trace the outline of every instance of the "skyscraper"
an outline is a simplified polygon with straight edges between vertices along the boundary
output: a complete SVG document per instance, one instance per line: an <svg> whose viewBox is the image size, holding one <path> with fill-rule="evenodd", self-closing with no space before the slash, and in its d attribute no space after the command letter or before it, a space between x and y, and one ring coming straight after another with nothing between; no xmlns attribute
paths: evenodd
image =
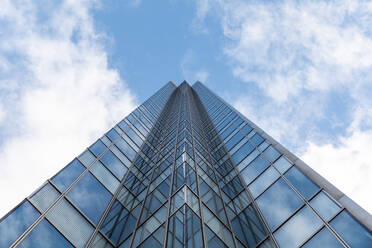
<svg viewBox="0 0 372 248"><path fill-rule="evenodd" d="M0 220L0 247L121 247L160 247L237 247L372 247L372 218L369 214L294 155L283 147L250 121L199 82L190 87L185 81L179 87L170 82L162 88L109 131Z"/></svg>

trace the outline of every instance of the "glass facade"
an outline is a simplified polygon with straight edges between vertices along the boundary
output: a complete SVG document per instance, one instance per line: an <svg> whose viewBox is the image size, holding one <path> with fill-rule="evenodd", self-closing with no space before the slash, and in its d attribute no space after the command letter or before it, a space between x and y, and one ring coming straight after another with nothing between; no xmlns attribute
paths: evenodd
<svg viewBox="0 0 372 248"><path fill-rule="evenodd" d="M280 151L274 142L237 111L199 82L190 87L186 82L177 87L171 81L110 130L30 196L0 220L0 247L118 247L122 248L137 247L186 247L191 248L214 247L372 247L372 235L369 220L361 221L331 195L323 185L319 185L287 154Z"/></svg>

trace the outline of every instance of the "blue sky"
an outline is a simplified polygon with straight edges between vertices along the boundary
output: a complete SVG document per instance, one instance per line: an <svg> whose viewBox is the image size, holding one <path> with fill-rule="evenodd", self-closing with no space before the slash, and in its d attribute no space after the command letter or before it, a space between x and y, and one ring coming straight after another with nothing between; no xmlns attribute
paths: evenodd
<svg viewBox="0 0 372 248"><path fill-rule="evenodd" d="M0 215L4 214L67 163L111 126L125 116L167 82L171 80L178 84L185 79L191 83L200 80L324 176L366 209L372 212L372 201L366 197L372 188L372 159L369 148L372 143L372 17L372 3L365 1L304 1L176 0L152 1L146 0L114 1L32 1L28 2L1 0L0 21L0 167L3 172L0 176L0 200Z"/></svg>

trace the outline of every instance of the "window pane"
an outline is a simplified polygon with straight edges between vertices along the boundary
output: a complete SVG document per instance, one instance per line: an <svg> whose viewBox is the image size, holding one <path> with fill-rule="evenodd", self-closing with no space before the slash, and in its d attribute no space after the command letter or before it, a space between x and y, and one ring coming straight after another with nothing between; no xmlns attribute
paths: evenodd
<svg viewBox="0 0 372 248"><path fill-rule="evenodd" d="M90 149L93 153L94 154L98 157L99 156L105 151L106 147L101 140L97 140L94 144L90 146Z"/></svg>
<svg viewBox="0 0 372 248"><path fill-rule="evenodd" d="M238 132L228 141L227 141L225 145L228 150L229 150L245 136L240 132Z"/></svg>
<svg viewBox="0 0 372 248"><path fill-rule="evenodd" d="M267 156L265 157L271 161L269 162L274 162L280 155L280 154L273 146L269 146L264 152L264 155Z"/></svg>
<svg viewBox="0 0 372 248"><path fill-rule="evenodd" d="M80 176L85 169L81 163L76 159L74 159L70 164L61 171L54 177L51 180L62 192L66 190L77 177Z"/></svg>
<svg viewBox="0 0 372 248"><path fill-rule="evenodd" d="M45 219L44 218L28 235L20 244L18 247L23 248L36 248L34 247L43 248L57 248L74 247Z"/></svg>
<svg viewBox="0 0 372 248"><path fill-rule="evenodd" d="M119 136L119 134L114 130L116 129L112 129L105 135L112 141L116 140Z"/></svg>
<svg viewBox="0 0 372 248"><path fill-rule="evenodd" d="M101 160L106 167L120 180L122 179L125 174L127 170L127 169L120 161L111 151L107 151L101 158Z"/></svg>
<svg viewBox="0 0 372 248"><path fill-rule="evenodd" d="M131 164L131 161L124 155L123 154L116 146L111 146L110 149L119 159L125 166L129 168Z"/></svg>
<svg viewBox="0 0 372 248"><path fill-rule="evenodd" d="M135 142L138 147L140 147L142 145L143 141L136 133L132 128L129 128L126 133L127 135L128 136Z"/></svg>
<svg viewBox="0 0 372 248"><path fill-rule="evenodd" d="M27 201L25 201L9 214L0 224L0 247L9 247L40 215L38 211Z"/></svg>
<svg viewBox="0 0 372 248"><path fill-rule="evenodd" d="M276 246L273 241L269 238L267 239L262 243L260 244L258 248L276 248Z"/></svg>
<svg viewBox="0 0 372 248"><path fill-rule="evenodd" d="M260 151L263 151L270 145L265 141L259 145L258 148Z"/></svg>
<svg viewBox="0 0 372 248"><path fill-rule="evenodd" d="M322 218L323 218L327 221L337 213L340 209L340 207L332 200L322 191L319 194L310 201L311 206L320 214Z"/></svg>
<svg viewBox="0 0 372 248"><path fill-rule="evenodd" d="M118 139L115 144L124 154L125 155L131 160L133 160L136 154L135 150L126 142L122 139Z"/></svg>
<svg viewBox="0 0 372 248"><path fill-rule="evenodd" d="M247 247L254 247L263 239L264 239L267 234L267 232L256 211L251 204L250 206L234 218L231 220L234 233Z"/></svg>
<svg viewBox="0 0 372 248"><path fill-rule="evenodd" d="M96 248L111 248L112 246L102 235L98 233L95 238L93 242L91 247Z"/></svg>
<svg viewBox="0 0 372 248"><path fill-rule="evenodd" d="M231 247L234 247L232 235L231 233L207 208L203 205L203 218L205 223L211 228L213 232L217 234L218 237Z"/></svg>
<svg viewBox="0 0 372 248"><path fill-rule="evenodd" d="M284 173L287 169L291 167L292 164L283 156L275 162L274 165L281 173Z"/></svg>
<svg viewBox="0 0 372 248"><path fill-rule="evenodd" d="M204 225L205 227L205 233L207 245L208 248L212 248L216 247L221 248L227 248L227 247L208 227L209 226Z"/></svg>
<svg viewBox="0 0 372 248"><path fill-rule="evenodd" d="M236 164L237 164L253 150L255 148L248 142L247 142L240 148L239 149L237 152L232 155L232 158Z"/></svg>
<svg viewBox="0 0 372 248"><path fill-rule="evenodd" d="M92 153L88 150L85 150L78 158L82 164L86 167L87 167L93 163L96 159Z"/></svg>
<svg viewBox="0 0 372 248"><path fill-rule="evenodd" d="M250 140L252 140L250 141L256 145L254 146L257 146L264 140L260 135L256 133Z"/></svg>
<svg viewBox="0 0 372 248"><path fill-rule="evenodd" d="M280 247L287 247L285 248L297 247L303 242L307 239L317 230L322 226L322 222L308 206L306 206L293 216L282 226L274 233L274 237L275 237Z"/></svg>
<svg viewBox="0 0 372 248"><path fill-rule="evenodd" d="M285 173L285 175L288 179L303 196L307 199L308 199L315 194L314 193L320 188L314 183L305 175L294 166L290 169L290 170Z"/></svg>
<svg viewBox="0 0 372 248"><path fill-rule="evenodd" d="M249 190L251 191L253 197L255 198L260 194L270 185L278 178L280 177L279 173L271 166L262 174L249 186Z"/></svg>
<svg viewBox="0 0 372 248"><path fill-rule="evenodd" d="M269 162L261 155L260 155L249 165L241 172L241 174L248 186L248 184L249 184L261 173L269 166Z"/></svg>
<svg viewBox="0 0 372 248"><path fill-rule="evenodd" d="M69 199L71 199L76 206L87 216L96 224L97 224L103 212L106 208L112 197L112 196L93 176L89 173L87 173L74 187L67 195Z"/></svg>
<svg viewBox="0 0 372 248"><path fill-rule="evenodd" d="M246 157L237 167L240 172L243 169L250 163L259 155L259 151L255 149L255 150Z"/></svg>
<svg viewBox="0 0 372 248"><path fill-rule="evenodd" d="M344 247L330 231L325 227L324 228L306 243L302 248L320 248L318 247L327 248L342 248Z"/></svg>
<svg viewBox="0 0 372 248"><path fill-rule="evenodd" d="M372 247L372 233L369 231L356 220L347 212L345 210L340 213L337 217L330 222L330 224L343 239L352 247Z"/></svg>
<svg viewBox="0 0 372 248"><path fill-rule="evenodd" d="M114 194L120 183L98 160L96 163L91 169L92 174L109 190L112 194Z"/></svg>
<svg viewBox="0 0 372 248"><path fill-rule="evenodd" d="M89 238L93 232L93 227L86 221L84 217L77 212L64 198L47 214L47 219L57 227L75 246L79 247L84 247Z"/></svg>
<svg viewBox="0 0 372 248"><path fill-rule="evenodd" d="M60 195L55 188L48 183L44 185L40 190L30 197L30 201L42 212L44 212L59 196Z"/></svg>
<svg viewBox="0 0 372 248"><path fill-rule="evenodd" d="M258 205L267 221L270 228L273 229L276 227L293 213L297 209L301 206L303 202L291 188L287 184L283 179L280 179L275 183L264 193L256 200Z"/></svg>

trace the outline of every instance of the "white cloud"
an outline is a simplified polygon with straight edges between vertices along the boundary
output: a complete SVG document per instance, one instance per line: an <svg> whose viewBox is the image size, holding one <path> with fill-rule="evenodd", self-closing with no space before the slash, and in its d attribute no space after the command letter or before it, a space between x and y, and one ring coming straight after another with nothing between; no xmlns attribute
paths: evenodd
<svg viewBox="0 0 372 248"><path fill-rule="evenodd" d="M213 11L219 16L226 44L223 51L232 69L234 76L258 89L259 94L242 95L234 99L234 105L270 134L285 145L295 149L297 154L302 154L304 160L365 208L372 212L372 200L368 198L370 194L372 173L371 159L368 153L368 144L372 144L372 102L371 98L372 90L372 2L366 1L257 1L225 0L205 1L201 0L196 2L210 5L197 11L197 16L202 22L207 14L202 10Z"/></svg>
<svg viewBox="0 0 372 248"><path fill-rule="evenodd" d="M370 153L370 147L372 143L372 132L371 130L367 132L355 131L349 136L341 137L337 146L330 144L318 145L312 142L310 142L306 152L300 157L313 168L322 175L324 175L327 179L364 208L371 213L372 211L372 201L370 197L370 191L372 188L372 159Z"/></svg>
<svg viewBox="0 0 372 248"><path fill-rule="evenodd" d="M104 35L95 31L91 10L98 3L93 1L74 1L56 3L48 1L23 2L13 1L2 1L0 13L0 77L0 106L3 106L3 122L0 122L2 143L0 141L0 164L1 168L0 181L0 216L3 215L65 165L81 152L111 126L129 113L135 106L135 98L120 77L118 72L107 65L107 55L103 45Z"/></svg>

